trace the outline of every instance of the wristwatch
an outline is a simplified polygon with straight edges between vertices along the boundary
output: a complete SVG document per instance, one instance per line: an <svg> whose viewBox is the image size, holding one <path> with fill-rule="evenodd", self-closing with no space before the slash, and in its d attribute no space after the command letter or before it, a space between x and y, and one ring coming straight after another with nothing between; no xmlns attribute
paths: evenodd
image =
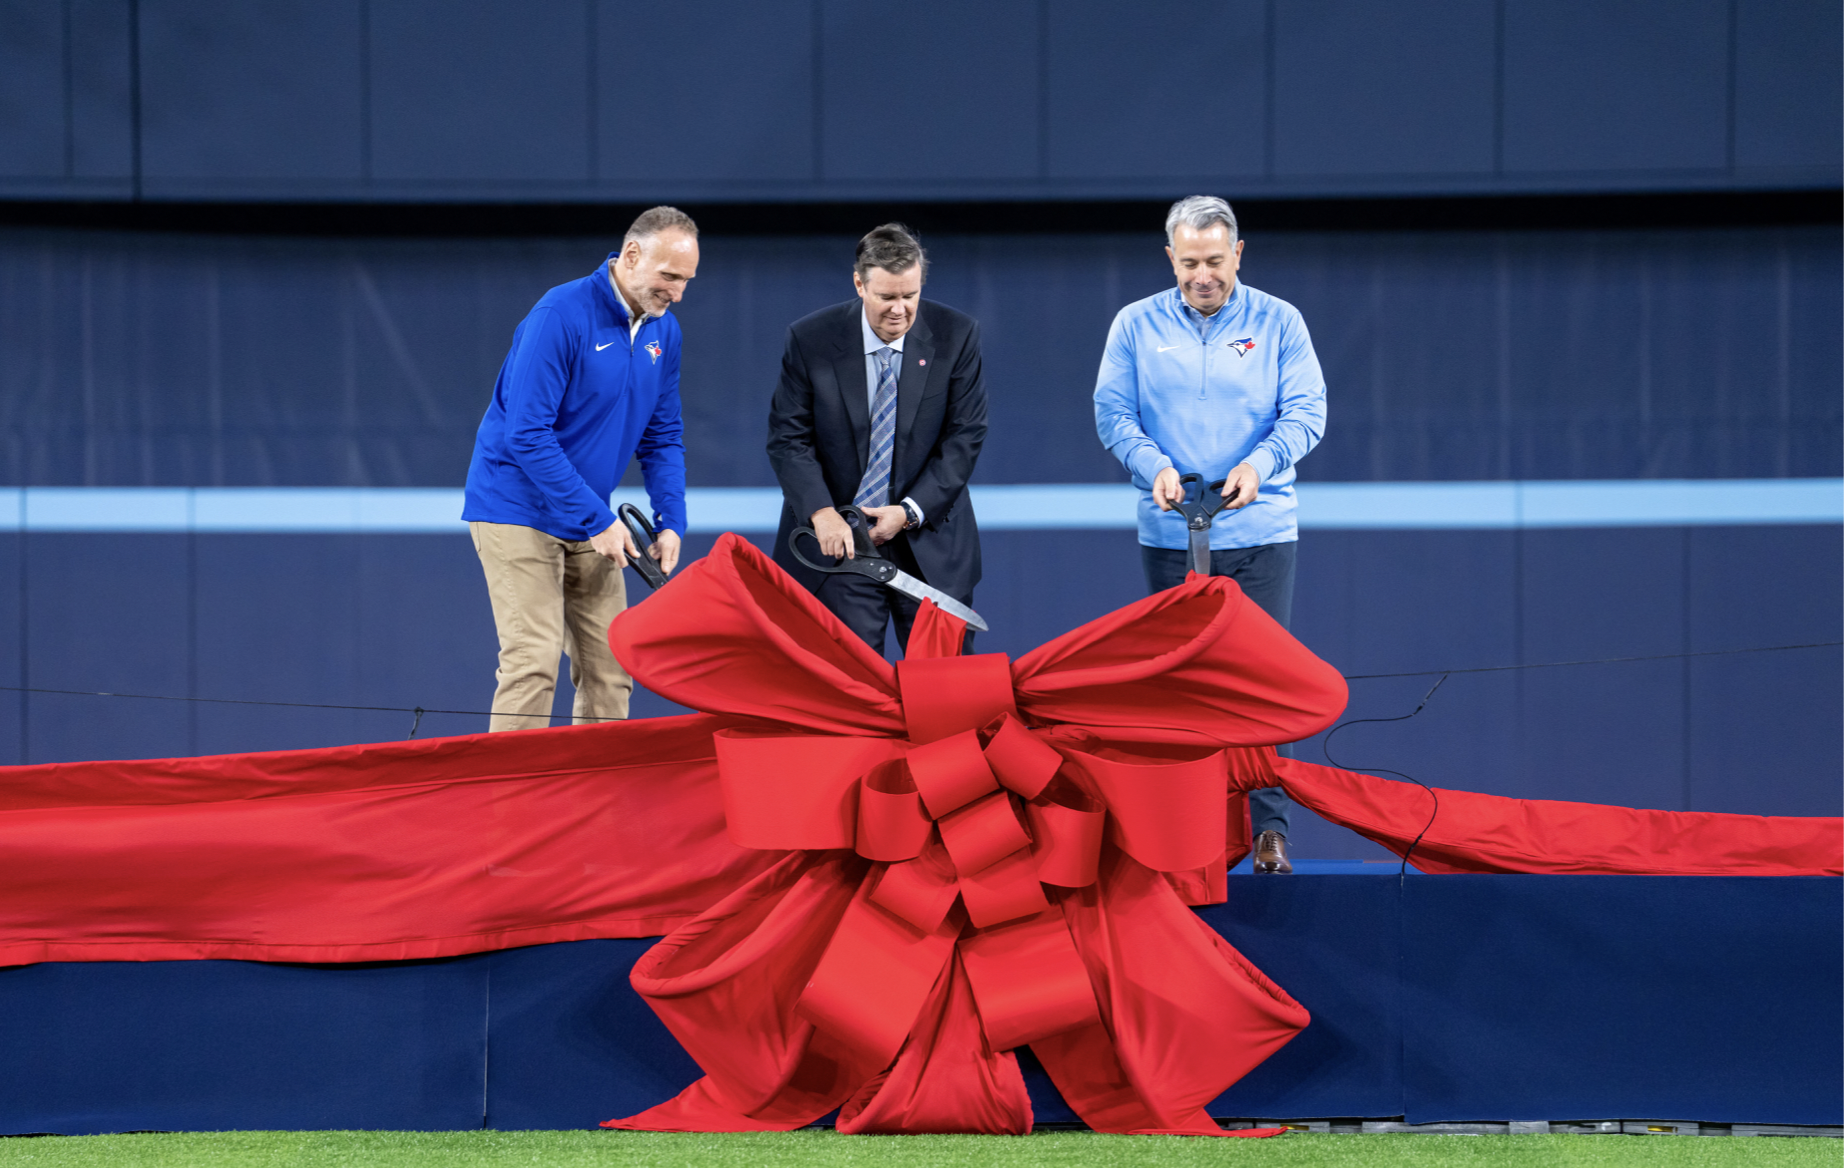
<svg viewBox="0 0 1844 1168"><path fill-rule="evenodd" d="M920 516L914 505L905 498L901 503L906 516L905 530L911 530L920 526Z"/></svg>

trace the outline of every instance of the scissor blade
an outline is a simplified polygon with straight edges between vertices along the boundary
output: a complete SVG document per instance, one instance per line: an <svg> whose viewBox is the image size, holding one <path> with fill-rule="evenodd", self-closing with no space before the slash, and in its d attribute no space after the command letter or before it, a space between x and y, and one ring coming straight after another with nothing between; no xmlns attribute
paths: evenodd
<svg viewBox="0 0 1844 1168"><path fill-rule="evenodd" d="M989 631L987 624L975 611L940 590L929 585L898 569L886 583L891 587L917 600L930 599L943 611L963 621L970 627L981 632Z"/></svg>
<svg viewBox="0 0 1844 1168"><path fill-rule="evenodd" d="M1211 575L1211 562L1209 542L1210 536L1209 527L1199 529L1193 528L1188 531L1190 570L1206 576Z"/></svg>

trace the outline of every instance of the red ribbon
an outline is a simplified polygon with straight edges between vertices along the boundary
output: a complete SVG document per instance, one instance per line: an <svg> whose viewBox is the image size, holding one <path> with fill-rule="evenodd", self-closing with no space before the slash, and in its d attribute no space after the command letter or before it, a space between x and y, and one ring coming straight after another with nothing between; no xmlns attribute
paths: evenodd
<svg viewBox="0 0 1844 1168"><path fill-rule="evenodd" d="M896 1056L932 987L957 951L963 961L991 1048L1005 1050L1100 1022L1093 989L1061 910L1053 907L1043 885L1081 889L1096 882L1104 837L1150 869L1168 873L1203 868L1225 855L1229 773L1224 749L1199 749L1189 758L1148 758L1105 746L1079 749L1086 736L1066 728L1027 729L1018 715L1006 654L902 661L896 669L908 739L719 732L717 754L730 836L740 846L769 849L851 849L874 864L864 878L867 892L847 910L799 1002L799 1013L876 1064Z"/></svg>
<svg viewBox="0 0 1844 1168"><path fill-rule="evenodd" d="M615 655L648 687L692 707L754 718L751 728L717 732L715 744L728 836L741 847L803 853L665 941L635 969L634 982L711 1073L678 1099L617 1125L707 1130L796 1126L849 1099L839 1123L861 1130L1009 1130L1030 1112L1010 1049L1033 1043L1071 1104L1100 1130L1173 1130L1220 1135L1201 1105L1305 1024L1305 1012L1184 911L1174 886L1199 902L1198 872L1214 867L1219 900L1232 793L1274 781L1259 745L1302 737L1325 725L1343 704L1343 681L1242 598L1228 580L1197 581L1066 636L1014 663L1003 654L956 657L963 626L925 603L911 635L911 658L891 669L750 545L727 535L709 555L610 630ZM727 1019L758 1019L754 1054L730 1049L712 1032ZM748 979L756 968L804 972L793 986ZM934 1052L970 1033L976 1050ZM1122 1025L1132 1027L1133 1051L1115 1049ZM750 1081L745 1064L782 1081Z"/></svg>

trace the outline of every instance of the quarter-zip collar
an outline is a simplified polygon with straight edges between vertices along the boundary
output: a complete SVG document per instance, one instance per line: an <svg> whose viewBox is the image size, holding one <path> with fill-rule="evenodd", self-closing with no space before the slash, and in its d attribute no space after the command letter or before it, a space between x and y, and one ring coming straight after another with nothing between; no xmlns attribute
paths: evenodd
<svg viewBox="0 0 1844 1168"><path fill-rule="evenodd" d="M637 320L617 286L614 278L612 265L621 253L616 252L609 254L600 268L602 279L598 282L602 294L618 314L629 334L631 348L640 328L655 317L650 314L644 314Z"/></svg>
<svg viewBox="0 0 1844 1168"><path fill-rule="evenodd" d="M1223 305L1213 314L1206 317L1185 300L1181 290L1175 287L1171 291L1177 310L1198 334L1201 339L1208 342L1212 333L1224 327L1229 318L1240 313L1246 299L1242 293L1242 286L1237 279Z"/></svg>

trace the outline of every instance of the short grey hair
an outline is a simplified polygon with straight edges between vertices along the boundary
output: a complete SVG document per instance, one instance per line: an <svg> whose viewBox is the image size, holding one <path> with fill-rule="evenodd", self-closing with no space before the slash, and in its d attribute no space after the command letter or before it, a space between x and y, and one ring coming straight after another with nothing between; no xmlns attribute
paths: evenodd
<svg viewBox="0 0 1844 1168"><path fill-rule="evenodd" d="M928 263L926 254L914 232L905 225L897 222L890 222L875 228L864 236L858 243L855 257L855 270L860 280L865 278L871 268L880 268L894 275L899 275L913 266L919 266L922 277L926 281Z"/></svg>
<svg viewBox="0 0 1844 1168"><path fill-rule="evenodd" d="M698 235L698 228L691 217L676 207L661 205L649 209L640 214L628 229L622 241L622 251L631 242L648 239L669 230L680 230L695 239Z"/></svg>
<svg viewBox="0 0 1844 1168"><path fill-rule="evenodd" d="M1238 237L1238 224L1230 205L1221 197L1194 195L1182 199L1173 204L1166 219L1165 228L1168 246L1173 246L1176 228L1181 223L1201 233L1219 222L1227 227L1229 242L1233 247Z"/></svg>

